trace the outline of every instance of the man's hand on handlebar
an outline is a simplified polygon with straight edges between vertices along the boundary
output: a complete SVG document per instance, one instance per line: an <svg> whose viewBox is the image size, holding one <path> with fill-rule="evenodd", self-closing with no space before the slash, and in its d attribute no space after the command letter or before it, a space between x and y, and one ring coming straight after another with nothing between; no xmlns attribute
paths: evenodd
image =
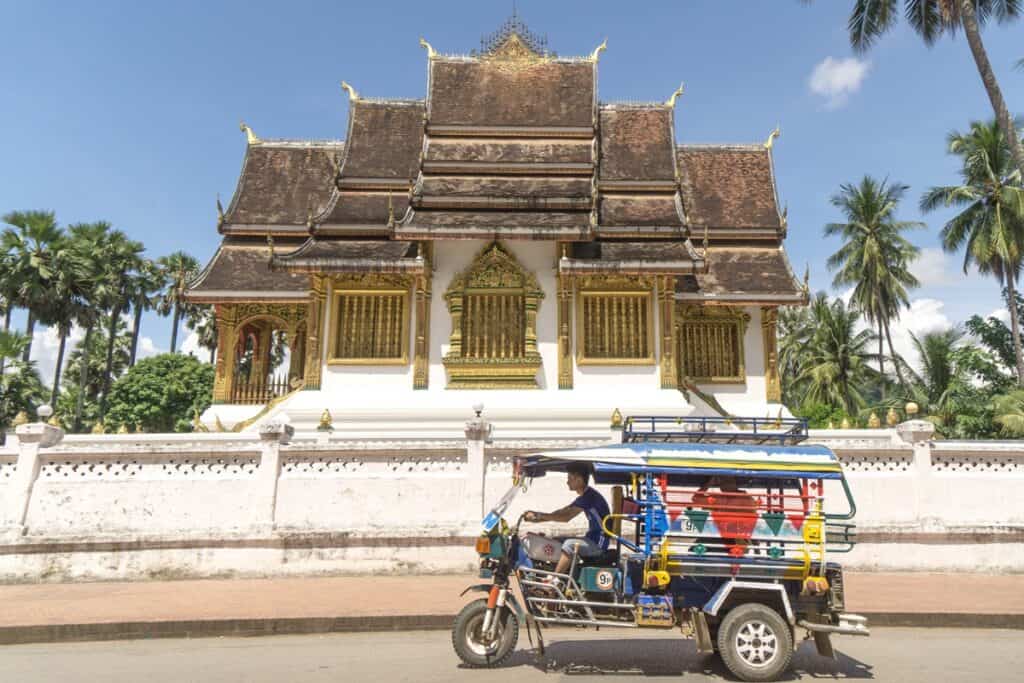
<svg viewBox="0 0 1024 683"><path fill-rule="evenodd" d="M536 522L540 521L541 514L535 511L529 510L524 513L523 517L525 521L530 522Z"/></svg>

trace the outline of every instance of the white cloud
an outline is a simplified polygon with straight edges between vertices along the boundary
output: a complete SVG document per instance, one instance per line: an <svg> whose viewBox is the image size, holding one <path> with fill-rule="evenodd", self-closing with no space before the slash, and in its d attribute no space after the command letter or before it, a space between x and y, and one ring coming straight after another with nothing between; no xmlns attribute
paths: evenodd
<svg viewBox="0 0 1024 683"><path fill-rule="evenodd" d="M985 319L992 318L996 318L1008 326L1010 323L1010 312L1008 308L1002 307L993 311L986 316Z"/></svg>
<svg viewBox="0 0 1024 683"><path fill-rule="evenodd" d="M56 361L59 348L59 335L56 327L47 327L37 326L33 333L33 341L31 351L31 360L35 362L38 371L45 387L51 387L55 372ZM84 330L76 325L67 339L63 362L65 369L71 352L84 337Z"/></svg>
<svg viewBox="0 0 1024 683"><path fill-rule="evenodd" d="M200 346L198 334L187 327L183 327L183 331L187 333L184 339L179 346L179 351L184 354L188 354L201 359L208 359L209 351Z"/></svg>
<svg viewBox="0 0 1024 683"><path fill-rule="evenodd" d="M860 89L869 69L869 63L853 57L842 59L836 59L830 56L825 59L814 67L809 80L809 86L812 92L826 99L825 103L826 109L835 109L844 105L852 94L856 93Z"/></svg>
<svg viewBox="0 0 1024 683"><path fill-rule="evenodd" d="M921 298L911 301L909 309L904 309L899 320L892 321L891 332L893 343L896 353L902 356L911 367L917 368L920 359L914 347L911 337L911 332L920 339L926 333L950 329L953 325L944 312L945 303L937 299Z"/></svg>
<svg viewBox="0 0 1024 683"><path fill-rule="evenodd" d="M922 286L940 286L952 284L957 281L958 276L948 254L939 247L927 247L922 249L919 256L910 267L912 273L920 282Z"/></svg>

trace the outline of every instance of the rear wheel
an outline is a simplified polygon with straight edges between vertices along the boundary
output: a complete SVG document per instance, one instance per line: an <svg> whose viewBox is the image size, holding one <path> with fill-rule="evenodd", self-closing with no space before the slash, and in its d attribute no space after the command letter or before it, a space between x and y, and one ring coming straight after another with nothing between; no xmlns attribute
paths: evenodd
<svg viewBox="0 0 1024 683"><path fill-rule="evenodd" d="M772 608L759 603L745 603L730 610L721 622L717 639L718 650L727 668L742 681L774 681L788 667L793 653L792 631L784 619Z"/></svg>
<svg viewBox="0 0 1024 683"><path fill-rule="evenodd" d="M466 664L472 667L495 667L506 661L513 651L518 639L519 626L517 617L512 610L507 607L497 609L496 616L499 620L492 639L488 639L483 633L483 626L487 609L487 599L479 599L466 605L456 617L452 633L453 646L460 659Z"/></svg>

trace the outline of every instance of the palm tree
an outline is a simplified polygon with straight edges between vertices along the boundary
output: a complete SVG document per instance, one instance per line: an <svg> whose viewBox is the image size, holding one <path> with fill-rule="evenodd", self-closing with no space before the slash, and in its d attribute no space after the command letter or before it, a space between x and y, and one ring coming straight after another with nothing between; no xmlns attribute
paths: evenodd
<svg viewBox="0 0 1024 683"><path fill-rule="evenodd" d="M994 420L1000 427L1002 432L1008 436L1019 437L1024 436L1024 390L1018 390L996 397L993 402L995 416Z"/></svg>
<svg viewBox="0 0 1024 683"><path fill-rule="evenodd" d="M27 338L20 334L6 331L0 331L0 360L8 361L7 371L0 373L0 443L3 443L5 432L19 411L30 415L44 401L44 391L33 362L25 362L20 359L28 342Z"/></svg>
<svg viewBox="0 0 1024 683"><path fill-rule="evenodd" d="M890 329L891 320L900 318L900 311L909 305L908 289L918 286L919 282L909 270L909 264L919 255L919 249L901 235L904 230L924 227L923 223L896 220L895 213L909 186L864 176L858 185L844 184L830 202L842 212L847 222L826 224L824 232L826 236L840 235L844 243L827 261L828 267L836 272L832 284L837 288L854 286L851 302L877 330L879 375L882 380L882 397L885 380L883 337L888 341L890 355L895 356ZM893 363L902 387L906 384L899 364Z"/></svg>
<svg viewBox="0 0 1024 683"><path fill-rule="evenodd" d="M1014 167L1002 131L993 123L972 122L969 133L952 132L948 137L948 151L962 158L961 185L930 188L921 198L921 209L926 212L949 206L963 207L962 211L948 222L941 231L943 249L952 252L966 244L964 273L973 262L980 272L993 274L1006 289L1016 361L1017 383L1024 387L1024 358L1022 354L1019 323L1016 307L1010 303L1016 301L1016 284L1024 256L1024 189L1021 182L1021 172Z"/></svg>
<svg viewBox="0 0 1024 683"><path fill-rule="evenodd" d="M997 121L1005 137L1010 140L1010 152L1018 169L1024 174L1024 153L1019 139L1013 135L1014 125L986 52L981 35L981 26L992 19L999 24L1007 23L1017 18L1024 9L1024 0L903 0L905 18L929 47L945 34L953 35L962 28ZM898 0L855 0L848 22L849 38L852 47L859 52L866 52L879 37L891 29L898 20Z"/></svg>
<svg viewBox="0 0 1024 683"><path fill-rule="evenodd" d="M94 328L106 311L105 304L110 295L109 281L105 276L105 265L103 260L110 231L110 223L100 222L71 225L69 231L73 251L82 269L83 280L88 284L82 294L82 305L79 309L77 322L86 332L79 348L84 349L90 348ZM81 427L87 386L89 382L89 363L80 363L73 421L69 422L74 431L79 431ZM69 373L73 366L69 361Z"/></svg>
<svg viewBox="0 0 1024 683"><path fill-rule="evenodd" d="M909 369L913 379L912 396L920 405L942 435L949 435L955 425L956 419L962 411L963 397L969 387L970 379L966 370L957 360L957 349L963 345L964 332L957 327L945 330L927 333L920 337L911 333L911 340L920 358L918 370Z"/></svg>
<svg viewBox="0 0 1024 683"><path fill-rule="evenodd" d="M868 346L875 341L875 334L869 330L857 331L859 316L857 312L849 308L839 299L829 302L824 292L817 294L811 306L811 314L814 330L809 343L805 348L801 371L796 381L806 383L805 400L841 408L849 415L855 415L866 403L862 388L876 380L869 365L873 357Z"/></svg>
<svg viewBox="0 0 1024 683"><path fill-rule="evenodd" d="M813 335L814 327L809 307L780 307L778 318L779 372L781 380L784 405L793 407L803 404L802 387L797 380L801 373L803 365L803 354Z"/></svg>
<svg viewBox="0 0 1024 683"><path fill-rule="evenodd" d="M184 297L185 290L188 284L198 272L199 264L197 260L183 251L178 251L158 259L157 263L162 267L166 277L166 287L161 297L157 310L162 315L173 314L172 323L172 333L170 345L170 352L175 353L177 346L177 340L179 324L183 313L188 314L188 304Z"/></svg>
<svg viewBox="0 0 1024 683"><path fill-rule="evenodd" d="M144 250L143 244L128 239L126 235L119 230L111 230L103 252L105 290L108 294L106 301L109 309L108 338L105 369L103 377L99 411L101 420L104 413L111 384L114 347L116 339L116 329L122 313L131 303L131 287L133 275L141 266L141 255Z"/></svg>
<svg viewBox="0 0 1024 683"><path fill-rule="evenodd" d="M129 361L129 367L133 367L136 362L138 342L140 334L142 314L146 311L154 309L158 303L158 294L166 287L164 273L153 260L143 259L138 271L134 275L130 286L131 294L131 306L134 311L134 317L132 329L132 340Z"/></svg>
<svg viewBox="0 0 1024 683"><path fill-rule="evenodd" d="M41 321L57 327L59 338L59 344L49 405L55 406L58 397L67 339L75 322L81 318L81 309L86 306L89 287L87 265L82 262L80 253L73 243L74 237L70 235L61 240L61 245L56 249L51 278L49 304Z"/></svg>
<svg viewBox="0 0 1024 683"><path fill-rule="evenodd" d="M189 322L190 327L197 333L199 345L210 351L210 364L214 362L217 349L218 333L216 325L216 317L214 307L210 305L194 305L192 317Z"/></svg>
<svg viewBox="0 0 1024 683"><path fill-rule="evenodd" d="M52 274L53 245L61 239L62 231L58 226L53 212L37 211L17 211L6 214L1 220L13 227L4 230L0 240L4 252L8 254L10 270L6 275L13 282L14 296L8 305L27 309L26 336L28 340L21 359L26 362L30 359L33 333L38 314L47 303L48 295L48 282Z"/></svg>

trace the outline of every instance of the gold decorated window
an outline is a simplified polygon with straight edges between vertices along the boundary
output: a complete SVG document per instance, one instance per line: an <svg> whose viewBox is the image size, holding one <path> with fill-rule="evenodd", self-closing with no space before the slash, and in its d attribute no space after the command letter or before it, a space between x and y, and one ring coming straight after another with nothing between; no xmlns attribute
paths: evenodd
<svg viewBox="0 0 1024 683"><path fill-rule="evenodd" d="M676 332L677 358L680 376L695 382L712 383L736 383L745 382L744 344L743 340L750 317L743 310L729 307L684 306L677 313Z"/></svg>
<svg viewBox="0 0 1024 683"><path fill-rule="evenodd" d="M506 292L470 292L464 294L462 323L462 357L474 359L519 359L524 357L526 340L526 298L522 291Z"/></svg>
<svg viewBox="0 0 1024 683"><path fill-rule="evenodd" d="M646 364L654 362L652 291L593 291L581 290L578 294L577 335L577 363L582 364Z"/></svg>
<svg viewBox="0 0 1024 683"><path fill-rule="evenodd" d="M334 294L334 314L330 364L404 364L408 362L408 332L409 306L407 289L335 289Z"/></svg>

